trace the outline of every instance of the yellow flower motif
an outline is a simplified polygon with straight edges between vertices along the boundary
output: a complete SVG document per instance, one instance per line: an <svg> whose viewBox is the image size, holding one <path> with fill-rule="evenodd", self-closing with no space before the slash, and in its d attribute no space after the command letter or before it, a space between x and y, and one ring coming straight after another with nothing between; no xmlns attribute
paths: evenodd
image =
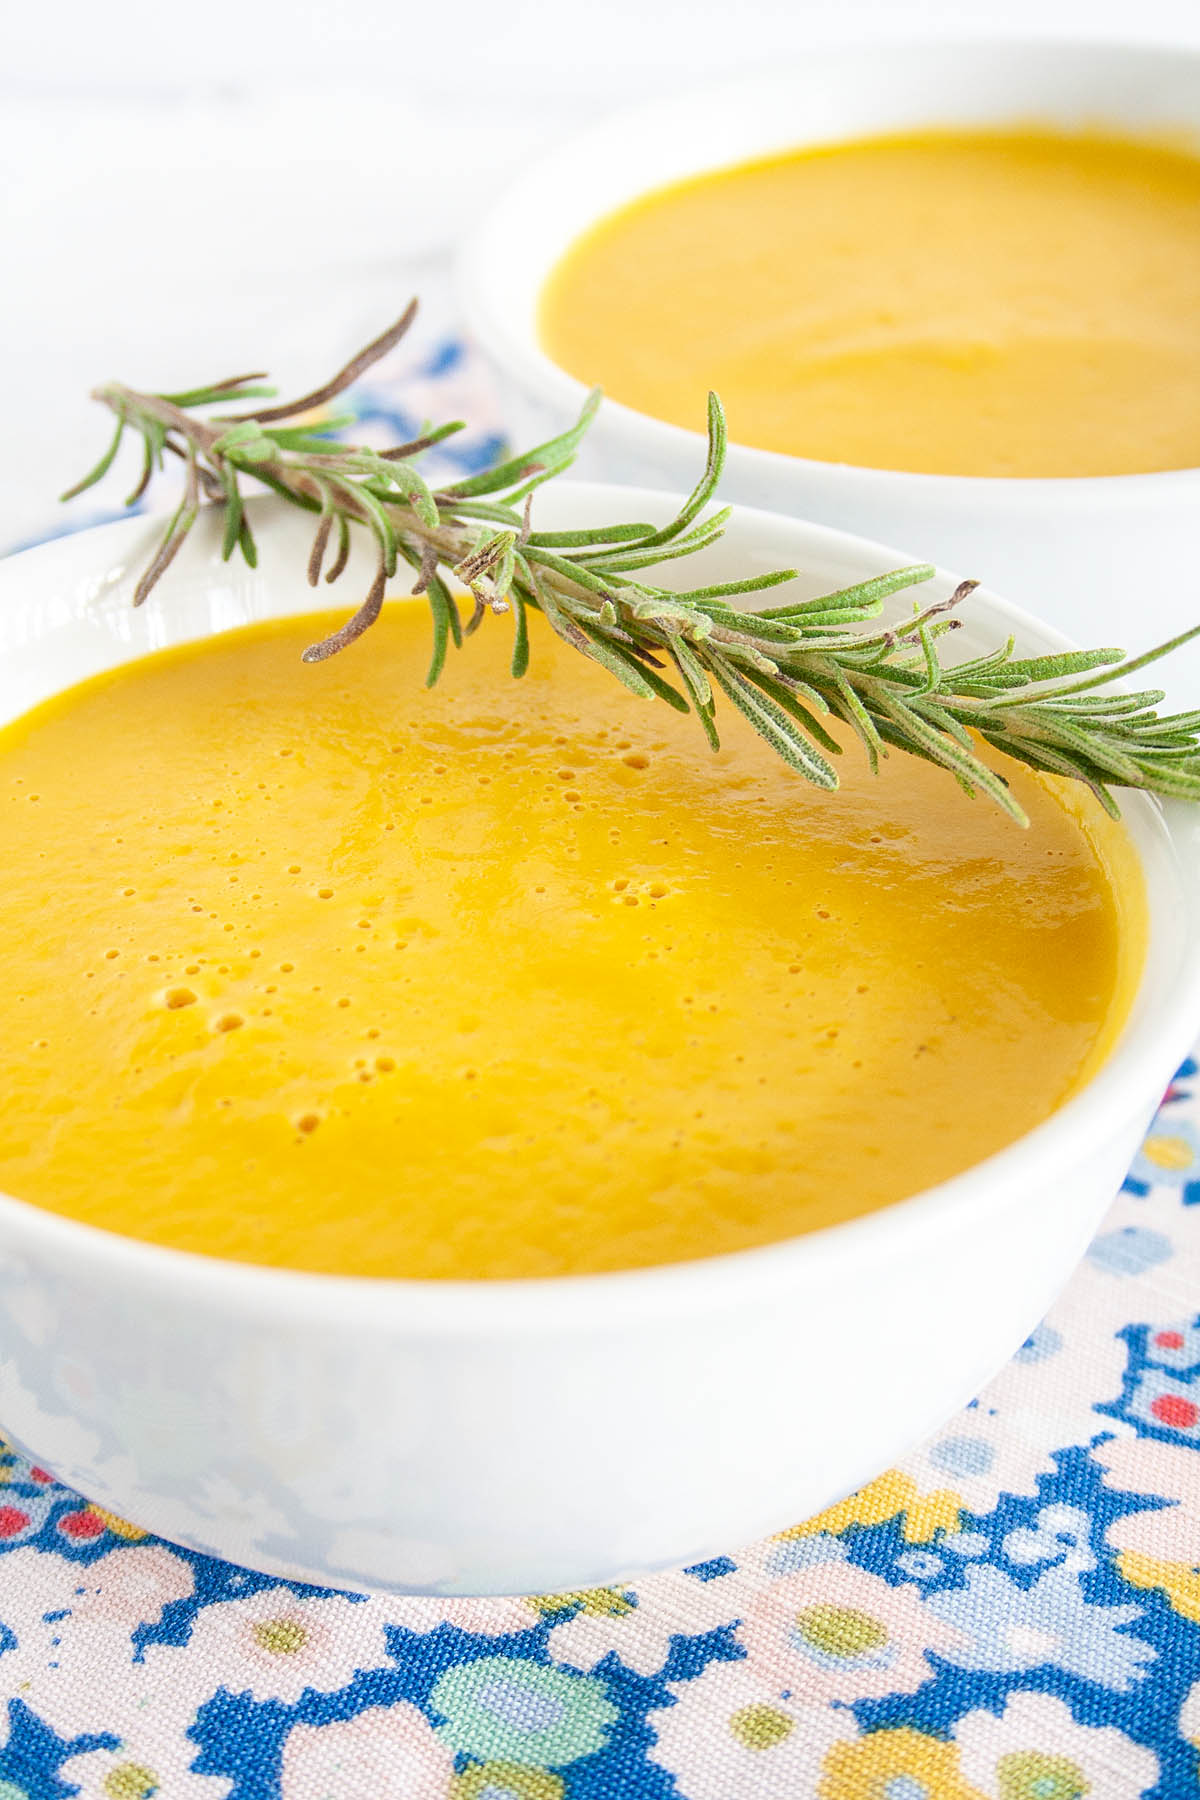
<svg viewBox="0 0 1200 1800"><path fill-rule="evenodd" d="M561 1777L545 1769L497 1761L475 1764L455 1776L450 1789L449 1800L562 1800L564 1785Z"/></svg>
<svg viewBox="0 0 1200 1800"><path fill-rule="evenodd" d="M825 1759L817 1790L820 1800L985 1800L961 1775L957 1746L908 1728L871 1731L851 1743L835 1745Z"/></svg>
<svg viewBox="0 0 1200 1800"><path fill-rule="evenodd" d="M119 1516L104 1509L94 1503L90 1503L88 1510L103 1520L109 1532L127 1541L134 1542L145 1539L149 1534L144 1530Z"/></svg>
<svg viewBox="0 0 1200 1800"><path fill-rule="evenodd" d="M851 1660L885 1648L889 1639L887 1627L880 1621L861 1609L818 1604L804 1609L796 1615L795 1630L806 1643L832 1657Z"/></svg>
<svg viewBox="0 0 1200 1800"><path fill-rule="evenodd" d="M897 1470L891 1470L872 1481L853 1495L779 1535L784 1540L824 1533L839 1535L853 1525L878 1525L900 1514L904 1514L903 1535L907 1542L922 1543L931 1541L939 1531L958 1532L964 1500L948 1488L922 1494L911 1477Z"/></svg>
<svg viewBox="0 0 1200 1800"><path fill-rule="evenodd" d="M795 1721L780 1709L764 1703L749 1705L732 1714L728 1722L731 1733L744 1748L756 1751L766 1750L783 1741L793 1730Z"/></svg>
<svg viewBox="0 0 1200 1800"><path fill-rule="evenodd" d="M252 1627L252 1635L258 1645L272 1655L288 1656L296 1654L308 1645L309 1633L306 1627L297 1620L285 1618L257 1621Z"/></svg>
<svg viewBox="0 0 1200 1800"><path fill-rule="evenodd" d="M1067 1757L1036 1750L1026 1750L1003 1755L995 1767L1000 1800L1082 1800L1092 1785L1077 1763Z"/></svg>
<svg viewBox="0 0 1200 1800"><path fill-rule="evenodd" d="M147 1800L157 1792L159 1785L157 1777L144 1766L131 1763L123 1763L109 1770L103 1781L103 1792L107 1800Z"/></svg>
<svg viewBox="0 0 1200 1800"><path fill-rule="evenodd" d="M541 1614L548 1615L572 1609L579 1613L595 1617L621 1617L634 1610L635 1600L626 1592L616 1587L597 1587L552 1594L529 1596L527 1604Z"/></svg>
<svg viewBox="0 0 1200 1800"><path fill-rule="evenodd" d="M1173 1609L1183 1617L1200 1623L1200 1569L1187 1564L1164 1561L1133 1550L1125 1550L1118 1554L1117 1562L1120 1573L1131 1585L1143 1589L1162 1588Z"/></svg>
<svg viewBox="0 0 1200 1800"><path fill-rule="evenodd" d="M1192 1145L1183 1137L1164 1133L1150 1136L1145 1139L1142 1146L1142 1157L1154 1166L1170 1172L1180 1172L1189 1168L1195 1159Z"/></svg>

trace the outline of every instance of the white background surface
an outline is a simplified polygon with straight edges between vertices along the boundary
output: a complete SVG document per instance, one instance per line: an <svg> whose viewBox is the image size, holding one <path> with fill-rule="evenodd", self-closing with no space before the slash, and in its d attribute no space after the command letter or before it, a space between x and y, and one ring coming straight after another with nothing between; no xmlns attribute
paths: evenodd
<svg viewBox="0 0 1200 1800"><path fill-rule="evenodd" d="M416 6L409 0L356 0L353 5L222 0L187 9L175 0L65 0L53 8L43 3L7 8L0 76L0 241L3 257L0 394L20 429L0 433L0 548L53 525L52 496L99 452L104 424L87 410L87 386L110 375L163 386L213 377L267 360L288 384L317 376L400 309L411 288L432 285L462 224L536 147L611 108L712 76L800 57L811 43L856 39L869 49L891 35L1025 33L1200 43L1200 0L818 0L458 0Z"/></svg>

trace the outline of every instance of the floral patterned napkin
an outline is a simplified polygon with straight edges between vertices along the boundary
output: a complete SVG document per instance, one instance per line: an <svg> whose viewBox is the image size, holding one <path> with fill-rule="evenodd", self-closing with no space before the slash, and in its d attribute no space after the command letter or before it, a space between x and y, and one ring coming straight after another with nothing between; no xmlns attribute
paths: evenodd
<svg viewBox="0 0 1200 1800"><path fill-rule="evenodd" d="M348 1594L283 1583L161 1543L57 1484L52 1474L0 1451L0 1800L584 1800L1131 1800L1196 1794L1200 1715L1200 1281L1200 1084L1189 1062L1169 1092L1124 1189L1061 1301L984 1393L897 1467L829 1511L761 1544L625 1587L524 1599L443 1601ZM427 341L356 397L368 428L408 436L426 411L488 417L477 374L456 343ZM477 430L454 450L458 469L486 462L496 443Z"/></svg>

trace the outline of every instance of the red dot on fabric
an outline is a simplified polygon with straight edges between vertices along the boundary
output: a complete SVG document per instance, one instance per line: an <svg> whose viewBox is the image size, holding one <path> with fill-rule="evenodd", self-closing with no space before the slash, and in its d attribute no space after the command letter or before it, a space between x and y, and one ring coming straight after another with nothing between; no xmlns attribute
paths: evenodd
<svg viewBox="0 0 1200 1800"><path fill-rule="evenodd" d="M36 1482L43 1484L53 1484L55 1478L50 1472L39 1466L32 1466L30 1470L31 1479Z"/></svg>
<svg viewBox="0 0 1200 1800"><path fill-rule="evenodd" d="M107 1530L104 1520L91 1510L65 1514L59 1521L59 1529L71 1538L82 1539L94 1538Z"/></svg>
<svg viewBox="0 0 1200 1800"><path fill-rule="evenodd" d="M1157 1333L1154 1340L1156 1345L1168 1349L1176 1350L1182 1348L1185 1341L1183 1335L1177 1331L1168 1330Z"/></svg>
<svg viewBox="0 0 1200 1800"><path fill-rule="evenodd" d="M1177 1395L1165 1394L1159 1396L1151 1403L1150 1410L1155 1418L1170 1426L1180 1428L1189 1428L1195 1425L1200 1415L1200 1409L1196 1404Z"/></svg>
<svg viewBox="0 0 1200 1800"><path fill-rule="evenodd" d="M0 1540L13 1537L26 1528L30 1522L29 1515L14 1506L0 1507Z"/></svg>

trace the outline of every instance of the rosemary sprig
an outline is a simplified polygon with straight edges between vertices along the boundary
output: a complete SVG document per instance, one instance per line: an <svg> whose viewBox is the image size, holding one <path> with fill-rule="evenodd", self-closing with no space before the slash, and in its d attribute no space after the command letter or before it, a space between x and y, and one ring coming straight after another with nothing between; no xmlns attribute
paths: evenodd
<svg viewBox="0 0 1200 1800"><path fill-rule="evenodd" d="M346 649L372 625L402 561L417 573L412 590L428 600L434 631L428 685L438 680L451 642L459 648L489 613L514 615L512 674L521 677L529 663L527 608L539 609L555 632L639 696L695 712L714 750L719 747L717 700L720 695L804 778L827 790L839 785L831 759L842 748L824 721L841 721L860 738L873 768L893 748L944 766L967 793L984 792L1022 824L1026 817L1003 779L979 757L979 739L1026 765L1083 781L1115 816L1112 787L1133 787L1188 800L1200 799L1200 711L1160 718L1161 690L1103 695L1098 690L1145 667L1199 633L1200 626L1131 661L1114 648L1017 659L1012 640L965 663L943 664L938 642L960 623L953 611L976 584L965 581L947 600L920 606L898 627L873 626L889 596L930 579L933 567L917 564L811 600L747 612L739 601L792 579L793 569L678 592L639 578L640 572L700 550L722 536L729 509L709 512L725 457L725 421L717 396L709 396L707 464L694 491L668 526L628 523L574 531L538 532L531 521L535 489L570 467L600 398L593 392L571 430L484 472L432 491L414 463L420 453L463 427L450 422L385 451L338 443L327 433L348 421L304 419L337 397L404 336L416 312L415 300L401 318L326 384L293 402L200 418L196 411L274 397L257 372L178 393L143 393L113 382L93 393L117 418L114 434L102 458L64 500L98 482L112 465L126 430L142 439L142 474L129 503L139 498L169 452L185 464L184 494L134 592L139 606L172 563L205 504L225 507L224 555L257 560L241 484L252 478L315 516L308 580L334 582L347 565L352 527L366 530L376 542L377 569L367 595L342 628L304 653L316 662ZM473 611L462 620L453 584L470 592Z"/></svg>

